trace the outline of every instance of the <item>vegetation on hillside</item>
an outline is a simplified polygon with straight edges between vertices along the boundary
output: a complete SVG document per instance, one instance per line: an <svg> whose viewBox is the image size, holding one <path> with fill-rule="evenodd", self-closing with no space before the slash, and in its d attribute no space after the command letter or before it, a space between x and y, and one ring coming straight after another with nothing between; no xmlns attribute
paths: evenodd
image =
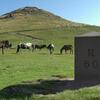
<svg viewBox="0 0 100 100"><path fill-rule="evenodd" d="M55 44L55 40L57 45L60 45L68 43L73 43L73 37L78 34L81 34L85 32L94 31L100 31L100 28L96 26L91 26L89 25L76 23L68 20L66 20L47 11L34 7L24 7L3 15L0 18L0 39L8 39L16 44L16 42L19 43L21 41L32 41L33 39L34 38L38 38L43 40L38 42L42 43L40 42L45 43L54 42ZM38 40L34 39L35 43L37 43L37 41ZM33 38L29 38L32 37L34 37ZM26 37L29 36L31 37Z"/></svg>

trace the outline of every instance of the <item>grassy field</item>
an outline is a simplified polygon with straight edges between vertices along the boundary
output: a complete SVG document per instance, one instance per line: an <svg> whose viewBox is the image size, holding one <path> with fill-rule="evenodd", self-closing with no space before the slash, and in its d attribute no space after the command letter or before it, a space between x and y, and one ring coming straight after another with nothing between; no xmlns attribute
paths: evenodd
<svg viewBox="0 0 100 100"><path fill-rule="evenodd" d="M32 36L35 36L39 38L41 38L44 40L34 40L34 43L44 44L53 43L55 44L55 49L54 54L50 55L48 50L46 49L40 50L42 51L37 50L33 52L32 52L28 50L23 50L18 54L16 54L16 46L19 42L27 42L32 41L32 39L28 37L22 35L5 33L4 34L0 34L0 38L3 39L6 37L6 39L10 40L13 44L13 46L15 49L11 49L5 50L5 54L3 56L0 52L0 90L1 88L0 95L0 100L99 100L100 96L99 95L100 91L98 87L93 87L94 85L88 88L85 84L82 88L80 85L77 89L77 86L74 87L69 86L72 85L70 84L74 85L74 80L73 82L69 79L74 79L74 54L66 54L60 55L59 52L60 49L63 44L72 44L74 47L74 36L80 33L83 33L89 30L85 29L84 28L80 30L80 29L75 30L73 27L73 29L69 29L63 28L62 29L58 28L58 29L45 30L39 31L32 31ZM31 34L31 33L27 31L25 32L19 32L22 34Z"/></svg>
<svg viewBox="0 0 100 100"><path fill-rule="evenodd" d="M94 87L94 84L89 86L85 85L81 87L82 86L77 87L77 85L73 87L74 84L77 84L72 81L72 80L74 77L74 55L66 54L60 55L58 49L55 51L53 55L50 55L47 49L41 50L42 51L37 50L33 52L26 50L20 50L22 51L18 54L15 53L16 50L15 49L11 50L10 49L5 51L5 55L0 54L0 90L1 88L0 95L0 100L100 100L100 91L98 86ZM71 85L72 83L72 87Z"/></svg>
<svg viewBox="0 0 100 100"><path fill-rule="evenodd" d="M4 55L1 54L1 49L0 52L0 100L100 100L100 91L99 86L95 86L99 83L94 83L90 82L89 84L85 83L78 83L74 81L74 54L64 54L60 55L59 51L61 47L65 44L72 44L74 50L74 38L75 36L86 32L95 31L100 32L100 27L85 25L83 25L77 26L78 24L65 20L59 17L58 17L46 12L45 13L41 12L32 15L22 16L20 18L20 16L13 18L4 19L0 19L0 40L8 40L12 43L13 47L13 49L6 49ZM44 44L49 45L47 44L52 43L55 45L55 49L54 54L50 55L48 50L47 49L39 50L32 52L28 50L21 50L19 54L16 54L16 45L21 42L32 42L35 44ZM35 37L39 39L33 39L29 37ZM74 26L71 24L75 24L76 26Z"/></svg>
<svg viewBox="0 0 100 100"><path fill-rule="evenodd" d="M49 54L48 50L43 50L39 51L39 50L33 52L26 50L21 51L19 54L15 54L15 50L8 50L5 55L0 55L0 81L0 88L2 88L8 85L19 83L23 81L33 80L44 79L52 79L53 77L53 75L61 75L63 78L63 75L66 79L68 77L72 78L74 73L73 72L73 55L67 54L69 55L62 54L64 55L58 55L60 54L56 52L52 55Z"/></svg>

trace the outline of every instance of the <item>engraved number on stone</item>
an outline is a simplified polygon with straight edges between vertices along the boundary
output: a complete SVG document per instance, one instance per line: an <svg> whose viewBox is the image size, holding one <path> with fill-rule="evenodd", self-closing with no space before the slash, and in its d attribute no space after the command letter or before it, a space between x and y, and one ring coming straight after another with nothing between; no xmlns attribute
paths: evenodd
<svg viewBox="0 0 100 100"><path fill-rule="evenodd" d="M97 68L99 65L98 61L94 60L92 63L92 67L95 68Z"/></svg>
<svg viewBox="0 0 100 100"><path fill-rule="evenodd" d="M90 66L89 61L85 61L84 63L84 67L87 68Z"/></svg>
<svg viewBox="0 0 100 100"><path fill-rule="evenodd" d="M95 56L94 49L88 49L88 56L90 57L94 57Z"/></svg>

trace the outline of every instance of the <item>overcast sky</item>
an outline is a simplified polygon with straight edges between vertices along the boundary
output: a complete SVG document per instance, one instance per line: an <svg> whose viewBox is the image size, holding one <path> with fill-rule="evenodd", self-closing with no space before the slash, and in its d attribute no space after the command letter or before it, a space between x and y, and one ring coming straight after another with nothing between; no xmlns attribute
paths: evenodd
<svg viewBox="0 0 100 100"><path fill-rule="evenodd" d="M100 26L100 0L0 0L0 15L4 14L11 11L15 10L19 8L22 8L26 6L31 6L36 7L49 11L66 19L76 22L84 23L93 25L97 25Z"/></svg>

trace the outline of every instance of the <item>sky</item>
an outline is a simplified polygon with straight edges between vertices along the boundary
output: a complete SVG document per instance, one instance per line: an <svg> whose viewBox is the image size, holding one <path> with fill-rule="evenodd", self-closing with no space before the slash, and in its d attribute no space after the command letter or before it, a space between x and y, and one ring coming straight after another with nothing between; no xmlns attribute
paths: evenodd
<svg viewBox="0 0 100 100"><path fill-rule="evenodd" d="M100 26L100 0L1 0L0 3L0 15L4 14L17 9L20 8L27 7L25 6L37 7L41 9L43 9L51 12L68 20L75 21L73 22L83 23L87 24Z"/></svg>

